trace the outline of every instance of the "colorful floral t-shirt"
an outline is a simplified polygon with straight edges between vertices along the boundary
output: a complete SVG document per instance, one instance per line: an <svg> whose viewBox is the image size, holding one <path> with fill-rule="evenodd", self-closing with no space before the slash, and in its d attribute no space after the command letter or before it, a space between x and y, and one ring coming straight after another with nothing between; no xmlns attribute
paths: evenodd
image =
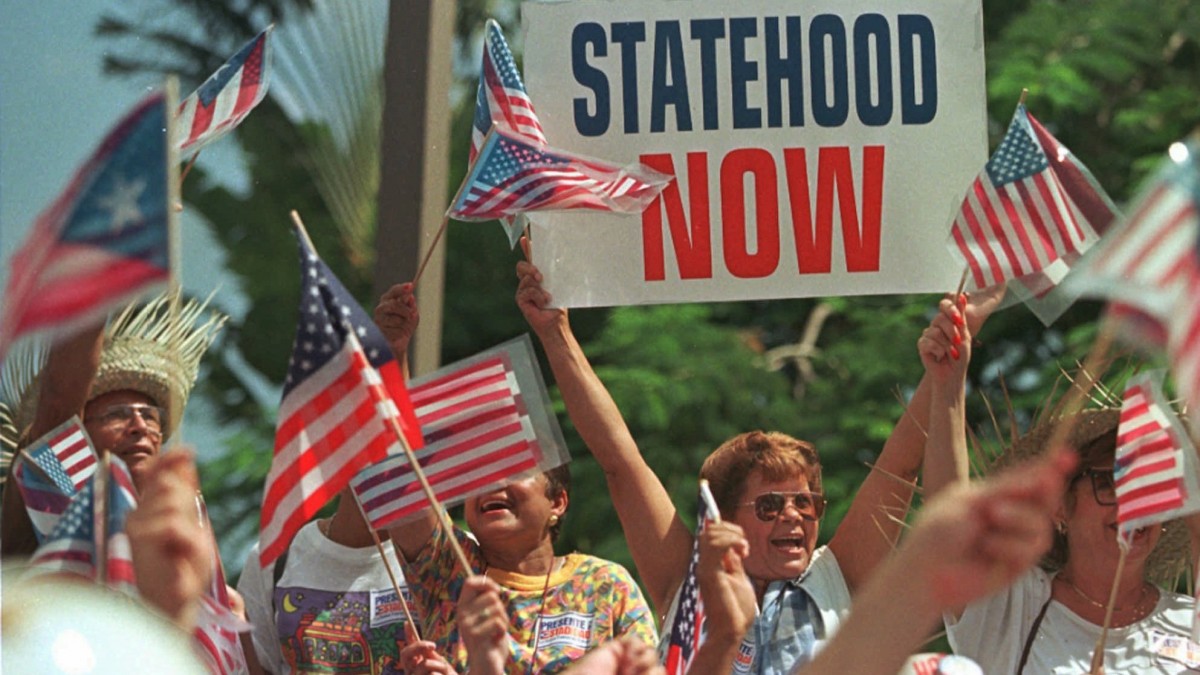
<svg viewBox="0 0 1200 675"><path fill-rule="evenodd" d="M486 575L501 586L501 597L509 612L510 661L507 670L509 675L558 672L596 646L631 632L653 647L657 643L653 616L639 588L624 566L588 555L570 554L560 568L548 575L527 575L492 569ZM435 642L438 650L460 673L467 670L467 655L456 624L456 605L466 576L457 561L442 528L437 528L428 544L406 568L417 614L425 619L421 638ZM485 565L477 543L456 527L454 531L474 569L482 570Z"/></svg>

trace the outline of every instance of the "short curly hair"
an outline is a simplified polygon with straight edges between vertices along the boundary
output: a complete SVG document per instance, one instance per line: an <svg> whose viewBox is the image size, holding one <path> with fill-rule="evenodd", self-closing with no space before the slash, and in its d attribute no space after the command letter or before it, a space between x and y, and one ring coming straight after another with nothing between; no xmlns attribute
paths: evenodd
<svg viewBox="0 0 1200 675"><path fill-rule="evenodd" d="M765 480L772 481L788 480L802 475L807 478L810 492L822 493L821 464L815 447L810 443L780 432L766 432L757 430L738 435L726 441L708 456L701 468L700 477L708 481L715 500L723 518L732 519L745 487L745 482L753 471L760 470Z"/></svg>
<svg viewBox="0 0 1200 675"><path fill-rule="evenodd" d="M552 500L560 494L569 494L570 486L570 464L564 464L543 473L548 483L544 494L547 498ZM565 514L553 525L549 527L551 542L556 542L561 531L565 518Z"/></svg>

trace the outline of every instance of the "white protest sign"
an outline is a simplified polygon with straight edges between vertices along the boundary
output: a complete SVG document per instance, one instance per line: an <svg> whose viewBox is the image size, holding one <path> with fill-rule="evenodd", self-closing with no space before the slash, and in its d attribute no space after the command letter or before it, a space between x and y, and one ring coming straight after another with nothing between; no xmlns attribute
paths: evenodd
<svg viewBox="0 0 1200 675"><path fill-rule="evenodd" d="M962 271L944 245L951 217L987 155L982 13L980 0L819 0L808 2L697 0L579 0L572 2L523 4L525 81L550 145L621 163L640 161L677 179L641 216L566 212L532 213L534 257L557 304L568 307L953 290Z"/></svg>

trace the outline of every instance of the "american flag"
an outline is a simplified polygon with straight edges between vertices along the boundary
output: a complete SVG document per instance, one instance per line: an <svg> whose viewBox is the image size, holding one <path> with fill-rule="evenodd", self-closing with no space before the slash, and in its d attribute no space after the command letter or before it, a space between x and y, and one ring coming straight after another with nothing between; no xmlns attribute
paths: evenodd
<svg viewBox="0 0 1200 675"><path fill-rule="evenodd" d="M1080 166L1061 154L1063 148L1028 114L1023 104L1019 104L1006 134L995 152L970 187L952 225L946 245L968 266L974 287L981 288L1038 273L1064 257L1077 256L1099 237L1089 219L1103 214L1085 212L1075 200L1080 198L1090 211L1094 194L1083 195L1083 185L1073 185L1079 176L1072 172ZM1055 152L1053 163L1047 152Z"/></svg>
<svg viewBox="0 0 1200 675"><path fill-rule="evenodd" d="M14 471L14 479L24 501L39 541L43 541L52 531L71 499L95 472L97 463L94 449L77 417L73 418L33 443L23 451L24 458Z"/></svg>
<svg viewBox="0 0 1200 675"><path fill-rule="evenodd" d="M532 102L527 94L509 47L498 24L489 18L485 26L485 39L469 155L469 164L473 164L491 127L497 125L528 136L541 144L545 144L546 140ZM525 226L523 216L506 216L499 219L514 248Z"/></svg>
<svg viewBox="0 0 1200 675"><path fill-rule="evenodd" d="M588 209L629 213L640 213L659 193L670 179L639 164L622 167L533 143L528 138L499 127L492 129L452 205L450 215L459 220L489 220L508 215L538 210Z"/></svg>
<svg viewBox="0 0 1200 675"><path fill-rule="evenodd" d="M274 459L266 481L261 518L260 561L265 568L285 550L297 530L346 485L359 470L384 458L400 442L386 419L397 418L412 448L421 447L421 438L399 366L381 332L306 241L304 234L299 235L302 278L300 317L278 415Z"/></svg>
<svg viewBox="0 0 1200 675"><path fill-rule="evenodd" d="M546 140L532 102L527 94L511 52L498 24L493 20L488 20L485 26L485 38L480 78L478 87L469 160L474 162L492 125L503 126L512 131L529 137L538 143L545 144Z"/></svg>
<svg viewBox="0 0 1200 675"><path fill-rule="evenodd" d="M699 559L699 538L710 520L706 500L701 497L698 501L697 510L697 529L692 555L680 594L679 602L675 612L663 659L667 675L685 675L702 642L702 629L705 615L697 575Z"/></svg>
<svg viewBox="0 0 1200 675"><path fill-rule="evenodd" d="M1076 285L1086 294L1108 298L1110 305L1121 305L1109 315L1130 320L1117 323L1115 331L1121 338L1151 336L1160 341L1165 334L1167 349L1178 391L1192 404L1188 407L1195 416L1200 404L1200 305L1195 300L1200 284L1200 252L1197 247L1200 234L1200 174L1196 160L1200 145L1179 143L1172 146L1167 160L1136 199L1127 219L1113 228L1080 265L1078 271L1068 283Z"/></svg>
<svg viewBox="0 0 1200 675"><path fill-rule="evenodd" d="M59 196L36 220L27 241L11 258L11 274L4 296L4 306L0 321L0 361L14 338L37 331L69 332L103 318L111 308L122 306L168 279L167 224L167 159L164 96L156 93L144 99L118 123Z"/></svg>
<svg viewBox="0 0 1200 675"><path fill-rule="evenodd" d="M523 374L536 374L536 364L528 339L517 339L437 371L410 384L410 395L425 438L425 447L415 455L440 502L448 506L502 484L518 475L552 469L567 460L560 430L553 414L546 413L550 405L539 375L534 381ZM373 528L380 529L428 507L428 501L404 455L394 455L360 472L351 483Z"/></svg>
<svg viewBox="0 0 1200 675"><path fill-rule="evenodd" d="M120 459L109 456L110 468L107 480L100 480L102 471L98 471L73 498L50 536L35 552L30 562L29 575L70 574L84 577L131 595L136 595L136 586L129 540L125 530L126 517L137 505L134 487L128 470ZM98 483L107 484L107 494L102 508L96 508L95 495ZM105 578L101 579L96 550L105 550ZM99 547L98 537L101 529L97 527L100 518L104 518L107 541Z"/></svg>
<svg viewBox="0 0 1200 675"><path fill-rule="evenodd" d="M1131 537L1134 530L1200 510L1200 491L1197 487L1195 450L1162 393L1161 386L1166 371L1144 372L1129 381L1124 394L1117 439L1114 467L1114 481L1118 504L1118 525L1120 536Z"/></svg>
<svg viewBox="0 0 1200 675"><path fill-rule="evenodd" d="M269 39L273 24L247 43L212 75L194 92L181 102L175 121L180 153L198 152L203 146L234 129L266 95L271 71L271 43Z"/></svg>
<svg viewBox="0 0 1200 675"><path fill-rule="evenodd" d="M212 576L208 590L201 599L200 609L193 635L200 647L210 672L216 675L239 675L249 672L238 631L251 628L239 619L230 609L228 588L216 541L203 497L197 493L196 501L199 520L207 535L213 538Z"/></svg>
<svg viewBox="0 0 1200 675"><path fill-rule="evenodd" d="M1096 236L1089 236L1078 246L1078 251L1066 254L1037 273L1016 279L1010 288L1047 327L1067 310L1079 296L1078 290L1060 284L1084 252L1092 246L1107 230L1119 214L1114 204L1086 166L1041 125L1031 114L1027 116L1039 144L1046 155L1051 172L1058 181L1066 197Z"/></svg>

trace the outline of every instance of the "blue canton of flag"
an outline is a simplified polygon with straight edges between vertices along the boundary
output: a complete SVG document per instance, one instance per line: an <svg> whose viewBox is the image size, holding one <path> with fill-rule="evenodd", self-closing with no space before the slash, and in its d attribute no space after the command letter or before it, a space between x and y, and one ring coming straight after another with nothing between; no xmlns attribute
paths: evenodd
<svg viewBox="0 0 1200 675"><path fill-rule="evenodd" d="M993 184L999 186L1030 177L1049 168L1049 161L1036 141L1031 127L1025 116L1014 116L1009 128L1001 143L985 165Z"/></svg>
<svg viewBox="0 0 1200 675"><path fill-rule="evenodd" d="M25 461L18 461L13 465L12 480L19 491L34 529L35 535L39 543L43 542L52 532L70 503L74 491L64 491L62 486L47 478L38 470L30 468Z"/></svg>
<svg viewBox="0 0 1200 675"><path fill-rule="evenodd" d="M296 383L302 381L308 374L323 367L343 345L350 330L354 332L370 364L377 369L395 361L386 339L371 319L323 261L302 242L301 251L303 282L300 320L283 392L285 398Z"/></svg>
<svg viewBox="0 0 1200 675"><path fill-rule="evenodd" d="M58 488L64 494L75 494L75 486L48 445L44 445L27 452L29 457Z"/></svg>
<svg viewBox="0 0 1200 675"><path fill-rule="evenodd" d="M0 358L14 338L39 330L53 330L64 333L101 319L112 308L126 304L141 294L165 282L168 275L167 232L167 164L165 100L160 93L146 98L111 131L61 195L38 217L24 246L11 257L12 273L5 294L4 314L0 319Z"/></svg>

